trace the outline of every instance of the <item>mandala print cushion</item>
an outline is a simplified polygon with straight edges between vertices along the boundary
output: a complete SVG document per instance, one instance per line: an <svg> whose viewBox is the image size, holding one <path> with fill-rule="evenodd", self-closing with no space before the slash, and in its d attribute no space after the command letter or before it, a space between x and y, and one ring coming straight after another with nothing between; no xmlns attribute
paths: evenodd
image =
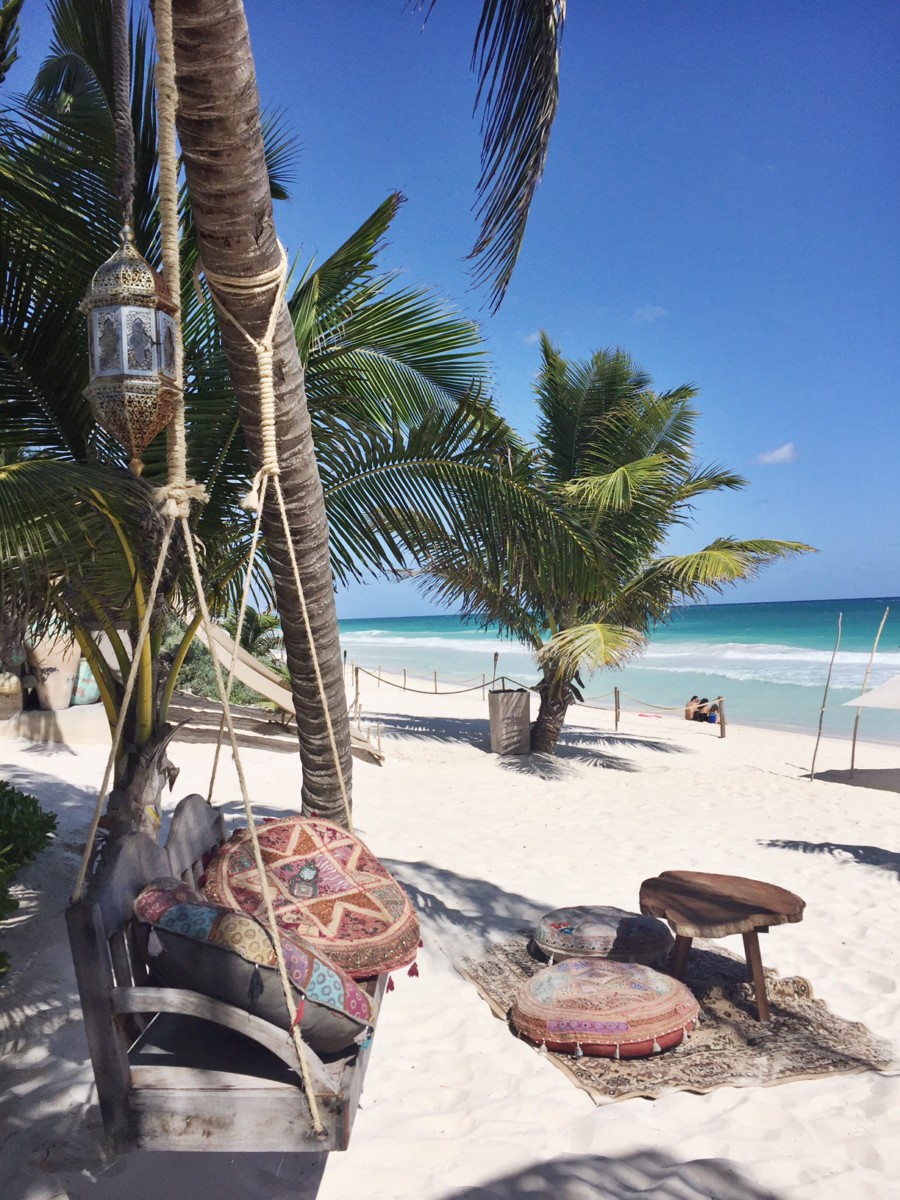
<svg viewBox="0 0 900 1200"><path fill-rule="evenodd" d="M187 988L240 1007L282 1028L288 1028L289 1020L272 940L267 930L254 917L212 903L178 879L159 879L150 884L135 900L134 910L139 923L155 932L146 939L147 956L153 974L166 986ZM282 932L280 945L294 990L304 1039L318 1052L337 1052L364 1038L376 1019L371 999L352 979L299 937Z"/></svg>
<svg viewBox="0 0 900 1200"><path fill-rule="evenodd" d="M267 821L256 827L278 924L288 932L298 934L355 978L365 978L406 966L414 960L419 942L418 920L406 893L358 837L324 819L291 817ZM215 853L208 865L203 892L214 902L261 917L264 904L249 834L242 829Z"/></svg>
<svg viewBox="0 0 900 1200"><path fill-rule="evenodd" d="M615 961L634 962L656 967L664 963L672 951L673 939L666 925L660 920L607 906L575 906L555 910L543 916L533 932L533 943L551 962L569 958L601 957Z"/></svg>
<svg viewBox="0 0 900 1200"><path fill-rule="evenodd" d="M515 996L510 1015L514 1027L526 1039L556 1052L617 1058L648 1056L679 1044L694 1025L700 1009L696 999L682 983L641 964L611 962L603 959L573 959L545 968L524 983Z"/></svg>

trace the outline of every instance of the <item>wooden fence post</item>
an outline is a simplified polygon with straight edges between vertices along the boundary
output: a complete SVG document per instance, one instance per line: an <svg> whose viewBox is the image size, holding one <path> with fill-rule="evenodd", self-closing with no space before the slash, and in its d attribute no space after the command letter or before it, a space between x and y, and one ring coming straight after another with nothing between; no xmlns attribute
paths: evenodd
<svg viewBox="0 0 900 1200"><path fill-rule="evenodd" d="M403 689L405 692L407 685L407 672L406 668L403 668Z"/></svg>
<svg viewBox="0 0 900 1200"><path fill-rule="evenodd" d="M719 705L718 718L720 729L720 739L726 738L726 723L725 704L724 697L719 697Z"/></svg>
<svg viewBox="0 0 900 1200"><path fill-rule="evenodd" d="M355 718L358 724L360 709L360 692L359 671L359 667L355 666L353 669L355 681L355 687L354 708Z"/></svg>
<svg viewBox="0 0 900 1200"><path fill-rule="evenodd" d="M486 676L483 672L482 679L482 697L484 700L485 696L486 680Z"/></svg>
<svg viewBox="0 0 900 1200"><path fill-rule="evenodd" d="M438 691L437 671L435 670L433 674L434 676L434 691L436 695Z"/></svg>
<svg viewBox="0 0 900 1200"><path fill-rule="evenodd" d="M614 701L615 723L615 730L618 731L620 720L620 692L618 687L614 687Z"/></svg>

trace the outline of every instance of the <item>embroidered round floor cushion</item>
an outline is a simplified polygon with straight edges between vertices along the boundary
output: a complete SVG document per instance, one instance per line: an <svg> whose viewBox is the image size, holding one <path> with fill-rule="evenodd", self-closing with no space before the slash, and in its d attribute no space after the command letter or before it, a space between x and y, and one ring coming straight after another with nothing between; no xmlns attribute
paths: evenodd
<svg viewBox="0 0 900 1200"><path fill-rule="evenodd" d="M615 961L640 963L654 967L662 965L671 953L674 944L671 933L663 921L607 906L574 906L555 910L542 917L533 934L533 944L552 962L569 958L599 957Z"/></svg>
<svg viewBox="0 0 900 1200"><path fill-rule="evenodd" d="M511 1023L525 1039L557 1052L614 1058L646 1056L679 1044L694 1025L699 1012L699 1004L685 985L644 965L596 959L572 959L545 968L521 985L511 1008Z"/></svg>
<svg viewBox="0 0 900 1200"><path fill-rule="evenodd" d="M362 841L340 826L319 818L290 818L264 821L257 830L277 921L286 931L299 934L354 978L365 978L409 965L415 958L419 942L418 920L406 893ZM208 865L203 892L214 902L261 917L265 911L251 840L243 829L217 850Z"/></svg>
<svg viewBox="0 0 900 1200"><path fill-rule="evenodd" d="M239 1007L287 1030L289 1018L272 940L267 930L254 917L211 903L188 885L172 877L154 880L135 900L134 913L146 933L144 948L151 971L166 986L186 988ZM376 1020L372 999L354 981L301 938L284 933L281 938L282 951L294 991L304 1040L318 1052L339 1052L366 1036Z"/></svg>

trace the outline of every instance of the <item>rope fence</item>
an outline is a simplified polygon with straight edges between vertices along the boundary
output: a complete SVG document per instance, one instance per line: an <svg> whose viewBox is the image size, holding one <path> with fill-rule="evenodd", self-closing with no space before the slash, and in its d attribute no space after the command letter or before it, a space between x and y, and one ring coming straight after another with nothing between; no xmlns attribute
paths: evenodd
<svg viewBox="0 0 900 1200"><path fill-rule="evenodd" d="M509 676L494 674L489 680L486 673L481 674L481 681L466 687L438 687L441 682L437 671L432 672L432 686L428 688L412 686L409 681L425 682L423 677L409 674L405 667L392 673L402 675L402 682L386 677L381 666L374 670L350 662L350 667L354 688L353 714L358 723L361 710L360 675L373 679L378 687L382 685L413 694L449 696L481 691L484 698L489 690L509 690L509 685L522 690L537 691L537 685L521 681ZM606 692L575 702L586 708L614 713L615 729L618 730L622 712L621 698L628 699L641 708L648 708L663 713L685 713L685 705L662 705L641 699L614 687ZM712 702L717 706L716 715L720 739L726 737L725 698L720 695ZM593 702L613 696L613 705L601 705ZM446 684L465 683L469 680L444 680ZM348 664L345 651L344 656L345 671Z"/></svg>

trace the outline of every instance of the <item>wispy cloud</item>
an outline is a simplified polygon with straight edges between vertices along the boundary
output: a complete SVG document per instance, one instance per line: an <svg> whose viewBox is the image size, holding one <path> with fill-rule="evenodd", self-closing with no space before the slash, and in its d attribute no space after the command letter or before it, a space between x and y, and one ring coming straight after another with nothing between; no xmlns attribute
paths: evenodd
<svg viewBox="0 0 900 1200"><path fill-rule="evenodd" d="M788 442L777 448L761 453L753 460L756 464L765 465L779 465L793 463L798 457L794 442Z"/></svg>
<svg viewBox="0 0 900 1200"><path fill-rule="evenodd" d="M668 315L668 310L658 305L651 305L647 304L635 308L632 314L632 320L637 323L651 323L659 319Z"/></svg>
<svg viewBox="0 0 900 1200"><path fill-rule="evenodd" d="M523 340L526 345L536 345L540 340L541 333L540 330L536 330L524 336Z"/></svg>

